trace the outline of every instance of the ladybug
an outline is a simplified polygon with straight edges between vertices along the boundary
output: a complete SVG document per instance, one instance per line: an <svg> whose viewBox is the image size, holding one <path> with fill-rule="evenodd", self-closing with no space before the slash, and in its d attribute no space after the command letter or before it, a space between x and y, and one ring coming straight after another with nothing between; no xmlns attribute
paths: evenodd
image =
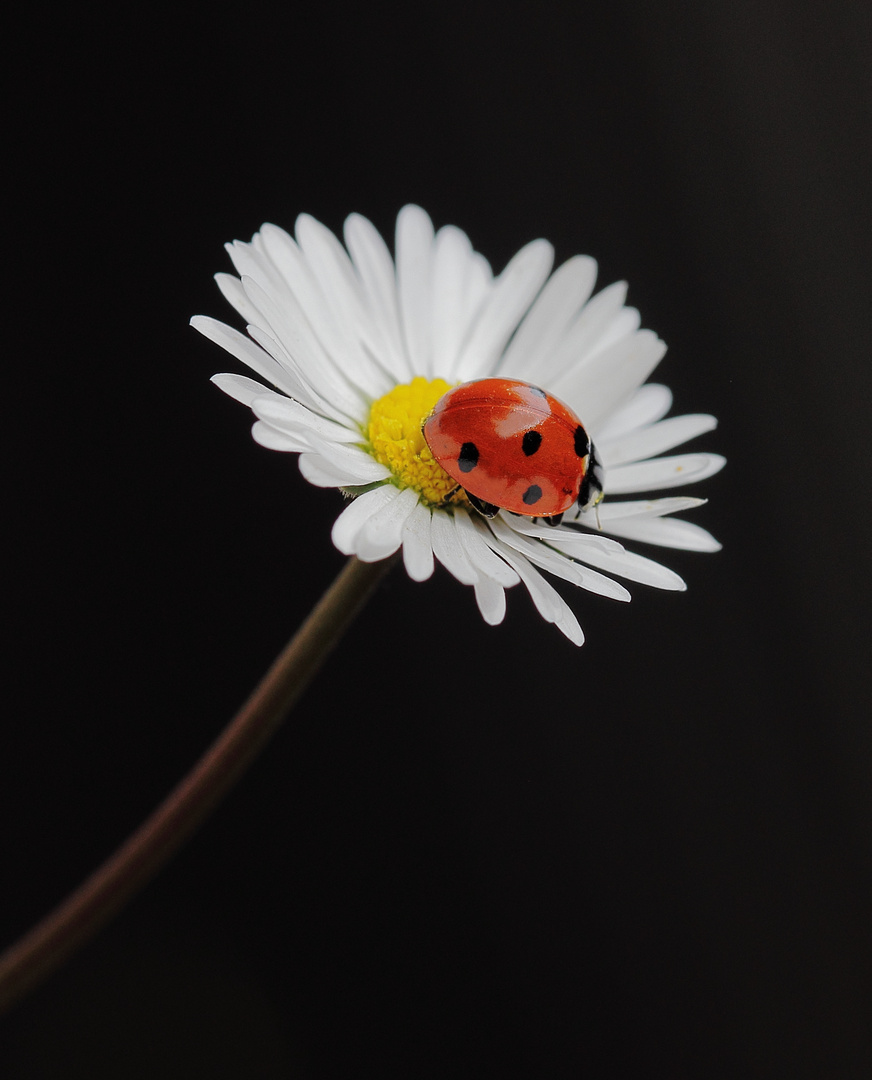
<svg viewBox="0 0 872 1080"><path fill-rule="evenodd" d="M597 505L603 497L603 470L589 436L576 414L567 405L538 387L522 381L502 378L488 378L462 384L445 393L422 423L422 434L436 461L458 485L448 498L462 487L473 507L485 517L493 518L501 508L522 516L541 517L550 525L559 525L565 512L576 502L583 511Z"/></svg>

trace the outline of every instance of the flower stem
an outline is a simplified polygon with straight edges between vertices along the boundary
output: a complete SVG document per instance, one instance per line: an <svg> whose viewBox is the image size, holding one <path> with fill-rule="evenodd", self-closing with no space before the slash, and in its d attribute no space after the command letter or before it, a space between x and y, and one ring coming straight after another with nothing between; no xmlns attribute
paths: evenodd
<svg viewBox="0 0 872 1080"><path fill-rule="evenodd" d="M227 727L190 772L141 826L88 878L54 910L0 956L0 1013L6 1010L84 944L151 879L216 806L268 741L342 636L394 559L369 564L352 557Z"/></svg>

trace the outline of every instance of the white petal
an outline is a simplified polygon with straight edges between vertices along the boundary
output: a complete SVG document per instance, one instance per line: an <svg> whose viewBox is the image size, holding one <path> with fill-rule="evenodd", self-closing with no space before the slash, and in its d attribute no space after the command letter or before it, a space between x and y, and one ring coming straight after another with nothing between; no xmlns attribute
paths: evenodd
<svg viewBox="0 0 872 1080"><path fill-rule="evenodd" d="M345 443L359 443L362 437L361 433L320 416L300 403L279 395L265 395L261 394L251 402L252 410L259 419L265 421L278 430L291 434L312 431L332 442Z"/></svg>
<svg viewBox="0 0 872 1080"><path fill-rule="evenodd" d="M516 254L496 281L486 297L471 332L462 348L454 375L461 380L471 379L494 371L507 342L547 278L553 261L553 248L547 241L537 240L528 244Z"/></svg>
<svg viewBox="0 0 872 1080"><path fill-rule="evenodd" d="M600 441L616 438L659 420L667 414L671 406L673 398L669 388L661 384L649 383L638 388L623 405L615 410L597 427L595 440L598 446Z"/></svg>
<svg viewBox="0 0 872 1080"><path fill-rule="evenodd" d="M274 344L265 346L288 370L298 371L301 378L323 399L332 403L349 416L356 415L360 410L362 401L368 392L366 374L358 364L339 365L332 362L330 351L325 348L321 339L314 337L302 314L291 309L291 297L283 303L267 294L254 279L244 278L243 283L246 293L262 314L261 322L250 327L249 331L256 340L262 340L255 329L269 331ZM355 355L349 346L344 356L350 361Z"/></svg>
<svg viewBox="0 0 872 1080"><path fill-rule="evenodd" d="M238 331L214 319L204 316L194 316L190 321L190 325L234 356L260 376L270 385L278 387L290 396L299 396L299 384L268 353Z"/></svg>
<svg viewBox="0 0 872 1080"><path fill-rule="evenodd" d="M617 281L601 290L586 306L579 316L576 326L575 347L581 355L589 353L616 317L618 317L625 303L628 289L627 281Z"/></svg>
<svg viewBox="0 0 872 1080"><path fill-rule="evenodd" d="M620 601L629 601L631 595L621 584L567 557L567 552L562 548L555 549L542 542L522 535L514 531L507 522L497 518L491 523L495 535L506 544L523 555L531 562L557 576L589 591Z"/></svg>
<svg viewBox="0 0 872 1080"><path fill-rule="evenodd" d="M396 373L388 376L384 367L380 366L373 357L385 356L385 335L364 305L360 282L345 249L332 232L309 215L303 214L297 218L296 231L299 244L320 287L332 316L332 325L339 345L342 365L350 371L355 382L374 397L387 392L396 380ZM372 352L364 347L364 341L372 345Z"/></svg>
<svg viewBox="0 0 872 1080"><path fill-rule="evenodd" d="M695 524L683 520L670 517L642 517L626 519L610 523L607 527L611 533L629 539L679 549L703 552L714 552L720 550L722 546L707 530Z"/></svg>
<svg viewBox="0 0 872 1080"><path fill-rule="evenodd" d="M660 517L693 509L705 504L707 500L688 496L673 496L646 500L622 501L606 500L595 510L591 510L579 515L578 520L592 529L599 529L598 520L610 532L614 523L628 518L651 517Z"/></svg>
<svg viewBox="0 0 872 1080"><path fill-rule="evenodd" d="M403 555L406 571L412 579L419 582L429 579L434 570L434 557L430 538L431 526L431 510L419 502L406 520L403 530Z"/></svg>
<svg viewBox="0 0 872 1080"><path fill-rule="evenodd" d="M348 276L355 277L343 250L345 264L333 267L333 278L324 264L329 261L322 238L311 243L319 255L316 266L285 231L266 224L258 237L281 270L280 284L274 287L254 277L243 277L244 291L261 315L254 324L264 326L299 367L308 374L317 388L319 379L331 381L338 389L337 402L347 408L345 399L351 386L364 396L384 391L388 384L383 373L364 352L359 336L360 320L353 312L355 300ZM323 286L315 270L319 269L327 280ZM343 251L334 236L333 244Z"/></svg>
<svg viewBox="0 0 872 1080"><path fill-rule="evenodd" d="M412 488L406 488L393 500L369 516L356 538L355 553L363 562L373 562L386 558L398 550L402 542L403 530L406 521L418 503L418 495Z"/></svg>
<svg viewBox="0 0 872 1080"><path fill-rule="evenodd" d="M620 317L627 290L627 282L616 282L604 289L585 305L579 316L567 330L556 347L550 362L549 389L556 387L559 381L575 372L604 347L606 334L613 322Z"/></svg>
<svg viewBox="0 0 872 1080"><path fill-rule="evenodd" d="M239 241L224 245L240 278L247 276L259 281L265 289L275 290L281 287L284 283L280 272L260 243L260 237L257 233L250 244Z"/></svg>
<svg viewBox="0 0 872 1080"><path fill-rule="evenodd" d="M329 357L335 361L343 356L344 336L310 262L295 241L287 232L272 225L263 225L260 235L266 250L281 272L284 284L280 295L254 279L260 287L259 293L269 299L274 311L270 316L270 323L285 342L303 336L304 329L314 332L314 337ZM264 310L262 299L253 298L260 310ZM281 322L285 316L290 321Z"/></svg>
<svg viewBox="0 0 872 1080"><path fill-rule="evenodd" d="M503 621L506 611L506 602L504 588L493 580L483 576L476 582L474 587L477 604L484 620L489 625L497 625Z"/></svg>
<svg viewBox="0 0 872 1080"><path fill-rule="evenodd" d="M357 446L334 443L312 430L305 433L306 440L315 452L348 477L343 483L349 485L364 485L386 479L391 475L390 470Z"/></svg>
<svg viewBox="0 0 872 1080"><path fill-rule="evenodd" d="M307 481L314 486L325 488L351 488L360 486L356 480L348 477L346 473L321 456L312 452L303 452L299 458L298 465L300 472Z"/></svg>
<svg viewBox="0 0 872 1080"><path fill-rule="evenodd" d="M560 596L541 576L526 558L497 542L496 546L503 558L515 569L523 583L527 588L539 613L546 622L554 623L560 616Z"/></svg>
<svg viewBox="0 0 872 1080"><path fill-rule="evenodd" d="M527 556L532 562L549 572L587 591L621 602L630 602L631 594L623 585L612 578L566 556L544 548L544 550ZM584 551L576 553L575 559L584 559Z"/></svg>
<svg viewBox="0 0 872 1080"><path fill-rule="evenodd" d="M395 500L400 493L394 485L384 484L355 498L342 512L333 524L332 537L334 545L344 554L349 555L354 554L357 537L370 517Z"/></svg>
<svg viewBox="0 0 872 1080"><path fill-rule="evenodd" d="M358 487L388 479L391 475L389 470L357 448L339 446L320 439L314 432L289 437L303 439L311 446L311 453L306 453L300 462L300 469L306 479L316 486L333 487Z"/></svg>
<svg viewBox="0 0 872 1080"><path fill-rule="evenodd" d="M477 252L473 252L467 283L465 302L466 318L467 325L471 326L494 286L494 276L491 266L484 256Z"/></svg>
<svg viewBox="0 0 872 1080"><path fill-rule="evenodd" d="M503 556L517 572L526 587L540 615L548 622L554 623L573 643L580 646L584 640L584 635L574 615L560 595L535 569L523 556L513 554L510 550L500 551Z"/></svg>
<svg viewBox="0 0 872 1080"><path fill-rule="evenodd" d="M596 278L597 266L594 260L585 256L576 256L565 263L551 276L534 302L508 346L498 366L501 374L547 384L555 369L553 365L556 346L590 295Z"/></svg>
<svg viewBox="0 0 872 1080"><path fill-rule="evenodd" d="M556 528L539 523L524 517L513 517L506 520L512 531L549 542L557 538L563 542L584 547L592 544L601 550L622 550L623 546L619 542L599 533L589 533L567 528L566 525ZM595 513L591 511L586 514L577 516L577 520L590 528L597 529Z"/></svg>
<svg viewBox="0 0 872 1080"><path fill-rule="evenodd" d="M489 577L505 587L511 587L517 584L520 580L515 571L496 554L489 542L491 538L490 531L479 514L474 516L464 511L458 511L455 515L456 527L470 562L481 575Z"/></svg>
<svg viewBox="0 0 872 1080"><path fill-rule="evenodd" d="M345 486L346 482L338 471L317 455L312 453L302 453L298 461L299 472L313 486L325 488L340 488Z"/></svg>
<svg viewBox="0 0 872 1080"><path fill-rule="evenodd" d="M597 439L596 446L604 466L608 469L618 465L652 458L715 428L718 422L712 415L690 414L670 418L615 439Z"/></svg>
<svg viewBox="0 0 872 1080"><path fill-rule="evenodd" d="M562 613L555 625L572 643L579 647L583 645L585 639L584 634L573 611L564 603Z"/></svg>
<svg viewBox="0 0 872 1080"><path fill-rule="evenodd" d="M341 311L350 319L356 319L360 308L360 296L359 283L348 255L340 242L328 228L308 214L300 214L297 219L295 230L298 244L306 259L327 300Z"/></svg>
<svg viewBox="0 0 872 1080"><path fill-rule="evenodd" d="M595 549L587 549L583 557L585 562L596 566L608 574L613 574L626 579L666 590L683 591L686 587L682 579L672 571L658 563L632 552L624 550L607 552ZM563 546L560 542L555 542L555 546L559 548ZM574 554L575 549L566 548Z"/></svg>
<svg viewBox="0 0 872 1080"><path fill-rule="evenodd" d="M640 492L680 486L700 481L717 473L725 465L725 460L721 455L699 453L673 456L624 465L609 469L606 475L606 490L608 495Z"/></svg>
<svg viewBox="0 0 872 1080"><path fill-rule="evenodd" d="M213 276L222 294L240 315L246 323L256 322L258 318L258 313L256 308L251 302L246 295L239 278L226 273L219 273Z"/></svg>
<svg viewBox="0 0 872 1080"><path fill-rule="evenodd" d="M445 566L447 570L463 584L473 585L479 580L479 574L473 567L465 552L461 537L456 528L454 518L444 511L438 509L433 511L431 525L431 540L435 557Z"/></svg>
<svg viewBox="0 0 872 1080"><path fill-rule="evenodd" d="M384 339L384 361L400 382L413 375L403 340L399 311L395 267L387 246L375 227L364 217L352 213L345 222L345 241L360 278L367 305L372 312L373 320L382 328Z"/></svg>
<svg viewBox="0 0 872 1080"><path fill-rule="evenodd" d="M266 222L255 239L275 272L268 280L262 280L257 271L240 269L241 278L250 277L261 285L261 289L281 305L286 303L296 322L301 319L307 323L307 329L311 330L310 308L317 309L323 302L313 276L299 247L293 237L286 230Z"/></svg>
<svg viewBox="0 0 872 1080"><path fill-rule="evenodd" d="M220 373L213 376L210 381L225 393L232 397L243 405L250 406L254 399L268 394L269 390L263 384L244 376L233 373Z"/></svg>
<svg viewBox="0 0 872 1080"><path fill-rule="evenodd" d="M261 421L256 421L252 427L252 436L257 443L268 449L285 452L309 452L311 449L304 437L281 432Z"/></svg>
<svg viewBox="0 0 872 1080"><path fill-rule="evenodd" d="M614 343L635 333L641 327L641 316L637 309L630 307L624 307L617 313L598 338L592 351L593 354L610 346Z"/></svg>
<svg viewBox="0 0 872 1080"><path fill-rule="evenodd" d="M600 422L627 399L647 379L666 351L666 345L650 330L641 330L631 337L620 341L598 353L594 357L562 375L550 389L574 409L591 433L595 433Z"/></svg>
<svg viewBox="0 0 872 1080"><path fill-rule="evenodd" d="M432 312L431 319L433 343L432 371L435 376L450 377L455 370L462 342L469 326L470 314L468 307L467 284L474 272L472 247L466 234L451 225L439 230L435 238L432 274Z"/></svg>
<svg viewBox="0 0 872 1080"><path fill-rule="evenodd" d="M246 329L257 345L262 349L276 362L283 374L285 384L291 388L284 392L289 396L318 411L322 414L341 418L344 423L354 415L354 410L350 408L344 412L340 409L335 408L319 389L317 385L313 385L313 380L306 377L295 360L281 344L261 327L255 324L248 324Z"/></svg>
<svg viewBox="0 0 872 1080"><path fill-rule="evenodd" d="M429 217L420 207L408 205L401 210L397 220L396 237L396 265L399 305L406 349L412 372L430 376L432 340L430 330L433 239L433 227Z"/></svg>
<svg viewBox="0 0 872 1080"><path fill-rule="evenodd" d="M339 393L332 395L330 384L316 379L308 378L297 362L280 342L260 326L250 323L247 327L248 332L258 346L265 351L278 366L283 375L282 389L289 388L284 391L289 396L299 401L323 415L334 417L345 423L364 409L359 404L347 407L345 411L335 406L334 401L342 397Z"/></svg>

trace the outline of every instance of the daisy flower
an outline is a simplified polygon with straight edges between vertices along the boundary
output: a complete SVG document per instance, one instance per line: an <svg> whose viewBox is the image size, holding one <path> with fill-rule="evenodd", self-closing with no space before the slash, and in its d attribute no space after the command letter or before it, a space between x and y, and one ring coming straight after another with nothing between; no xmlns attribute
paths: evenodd
<svg viewBox="0 0 872 1080"><path fill-rule="evenodd" d="M701 499L675 495L654 499L648 493L702 481L723 467L724 458L707 452L661 455L716 426L712 415L667 417L672 395L666 386L646 382L666 350L653 331L641 329L638 311L625 305L626 283L615 283L592 297L597 267L590 257L574 256L552 273L553 247L541 238L524 246L498 276L461 230L449 225L436 232L425 211L406 205L397 218L395 260L373 224L355 213L344 224L345 246L324 226L306 214L298 218L294 237L268 223L251 240L226 246L238 275L217 274L220 290L247 324L248 336L212 318L196 316L191 324L250 368L263 382L233 373L214 375L214 383L254 412L253 438L266 448L298 454L301 474L313 485L338 488L349 500L332 527L333 542L341 552L372 563L401 551L407 572L417 582L429 578L437 560L462 583L473 587L482 616L491 625L502 621L506 608L505 590L522 582L542 617L579 646L585 638L571 608L542 572L618 601L631 598L621 580L681 591L685 583L670 569L625 548L623 540L698 551L716 551L720 545L701 527L673 516L701 504ZM581 420L598 455L604 500L567 511L559 525L501 510L490 519L478 512L435 458L423 436L422 425L442 397L457 384L493 377L531 382L566 404Z"/></svg>

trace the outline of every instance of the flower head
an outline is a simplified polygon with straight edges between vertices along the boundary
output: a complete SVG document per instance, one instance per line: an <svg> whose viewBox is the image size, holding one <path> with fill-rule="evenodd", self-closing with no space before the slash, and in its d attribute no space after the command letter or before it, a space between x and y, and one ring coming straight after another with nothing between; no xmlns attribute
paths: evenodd
<svg viewBox="0 0 872 1080"><path fill-rule="evenodd" d="M249 243L235 242L227 247L239 276L216 275L221 291L247 323L249 337L204 315L191 324L253 370L268 385L238 374L217 374L212 381L255 413L253 437L267 448L299 454L300 471L313 485L338 488L353 497L333 525L333 542L342 552L370 562L386 558L401 548L408 575L421 582L432 574L437 559L462 583L473 586L483 618L494 625L505 615L505 589L523 582L541 615L579 645L584 637L572 610L540 571L603 595L626 601L630 593L615 577L673 590L685 589L682 579L661 564L627 550L617 538L676 548L713 552L720 546L703 528L672 516L704 501L688 497L616 499L697 482L719 471L725 459L709 452L659 456L716 426L709 415L667 416L672 396L664 385L645 383L666 350L655 334L640 327L638 311L625 306L626 284L617 282L592 297L596 262L579 255L552 272L553 248L543 239L527 244L497 276L461 230L449 225L436 232L423 209L407 205L397 217L395 262L379 233L366 218L352 214L345 223L345 248L329 230L306 214L297 219L295 237L268 223ZM421 427L436 405L456 384L494 377L533 383L566 404L581 419L598 456L605 499L584 509L575 505L558 525L501 510L489 518L477 511L428 446Z"/></svg>

